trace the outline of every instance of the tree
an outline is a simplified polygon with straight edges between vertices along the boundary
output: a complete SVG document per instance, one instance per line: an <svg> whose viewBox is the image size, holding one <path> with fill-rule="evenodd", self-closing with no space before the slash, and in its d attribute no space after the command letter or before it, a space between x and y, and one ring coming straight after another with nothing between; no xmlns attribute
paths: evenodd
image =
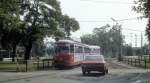
<svg viewBox="0 0 150 83"><path fill-rule="evenodd" d="M17 28L15 26L17 25L19 21L18 14L18 5L17 4L18 0L6 0L8 1L4 0L1 0L0 3L0 37L3 36L3 30L5 32L7 30L11 30L13 28Z"/></svg>
<svg viewBox="0 0 150 83"><path fill-rule="evenodd" d="M65 15L63 15L62 18L61 22L61 26L64 30L64 34L65 33L67 37L70 37L71 33L71 30L73 32L77 31L80 27L78 22L77 22L75 18L70 18L69 16Z"/></svg>
<svg viewBox="0 0 150 83"><path fill-rule="evenodd" d="M25 47L25 54L24 59L27 60L30 58L30 55L33 43L37 41L42 41L45 36L47 35L51 36L52 35L58 30L59 26L60 17L61 13L60 9L59 4L56 0L31 0L33 1L27 0L23 0L22 4L21 5L21 13L23 17L24 15L24 19L23 20L26 24L25 28L24 29L23 37L24 37L22 42Z"/></svg>
<svg viewBox="0 0 150 83"><path fill-rule="evenodd" d="M15 56L16 48L17 43L18 45L18 41L16 39L19 37L16 37L16 34L18 33L17 29L18 31L19 21L19 8L18 4L19 0L6 0L8 1L4 0L1 0L0 3L0 38L1 46L6 49L9 50L13 50L13 56ZM14 61L14 57L13 60L11 61ZM16 30L17 33L15 33Z"/></svg>
<svg viewBox="0 0 150 83"><path fill-rule="evenodd" d="M46 45L44 45L43 41L39 42L40 41L36 42L33 44L33 48L32 51L33 56L40 56L38 57L43 56L44 56L46 52Z"/></svg>
<svg viewBox="0 0 150 83"><path fill-rule="evenodd" d="M146 33L148 37L148 38L150 42L150 0L139 0L135 1L136 5L134 7L133 5L133 10L137 12L138 13L142 13L147 19L148 17L148 23L146 29Z"/></svg>
<svg viewBox="0 0 150 83"><path fill-rule="evenodd" d="M97 42L93 39L95 39L93 34L86 34L82 36L81 37L81 41L85 44L95 45L96 43Z"/></svg>
<svg viewBox="0 0 150 83"><path fill-rule="evenodd" d="M27 60L30 58L30 54L33 46L36 42L40 42L44 40L42 39L47 36L57 37L65 37L67 33L66 32L66 31L70 34L71 31L75 31L79 29L79 25L77 21L73 18L67 17L69 18L65 19L61 12L60 3L56 0L6 0L1 0L0 3L0 42L4 49L13 50L13 58L15 57L16 53L16 49L17 45L21 44L22 45L25 47L25 52L24 59ZM64 22L64 21L68 22L66 23L68 27L62 27Z"/></svg>
<svg viewBox="0 0 150 83"><path fill-rule="evenodd" d="M16 52L17 46L20 42L21 38L22 38L21 33L19 30L20 29L15 28L17 29L13 29L8 32L8 31L3 34L5 35L3 35L1 40L2 46L4 49L9 50L10 53L12 50L12 62L14 62L14 59L16 55Z"/></svg>
<svg viewBox="0 0 150 83"><path fill-rule="evenodd" d="M18 17L18 12L17 14L18 8L17 4L16 6L18 0L6 0L8 1L4 0L1 0L0 3L0 39L3 35L3 33L7 33L6 32L11 30L13 28L17 28L14 26L16 26L19 20Z"/></svg>
<svg viewBox="0 0 150 83"><path fill-rule="evenodd" d="M133 49L130 45L126 44L123 46L123 50L122 54L125 56L133 56Z"/></svg>
<svg viewBox="0 0 150 83"><path fill-rule="evenodd" d="M119 51L120 47L120 44L122 48L123 38L123 37L120 33L120 27L122 26L115 25L110 29L105 29L110 26L106 25L101 27L100 28L96 28L94 29L92 34L87 34L82 36L81 39L83 43L93 45L97 45L101 47L102 53L103 55L107 56L116 57L117 54L118 56L120 49Z"/></svg>

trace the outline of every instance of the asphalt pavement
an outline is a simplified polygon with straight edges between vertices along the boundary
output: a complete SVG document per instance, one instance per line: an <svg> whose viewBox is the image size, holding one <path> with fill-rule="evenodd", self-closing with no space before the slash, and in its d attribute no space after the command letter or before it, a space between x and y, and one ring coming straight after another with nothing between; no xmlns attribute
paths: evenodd
<svg viewBox="0 0 150 83"><path fill-rule="evenodd" d="M0 72L0 83L150 83L150 70L148 69L142 69L134 67L118 62L114 60L110 60L108 61L109 73L106 75L102 75L101 73L97 72L92 72L92 73L85 76L82 75L81 68L79 67L71 69L60 70L56 69L52 69L43 71L29 72L25 73L27 72L22 73L24 72L15 73L17 72Z"/></svg>

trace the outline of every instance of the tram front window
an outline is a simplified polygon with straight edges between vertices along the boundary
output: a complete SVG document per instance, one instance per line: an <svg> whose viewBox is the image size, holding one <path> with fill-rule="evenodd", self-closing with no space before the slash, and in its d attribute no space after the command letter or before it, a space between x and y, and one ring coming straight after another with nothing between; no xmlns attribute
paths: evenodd
<svg viewBox="0 0 150 83"><path fill-rule="evenodd" d="M103 56L97 55L99 56L87 56L85 57L85 61L103 61L104 57L103 59Z"/></svg>
<svg viewBox="0 0 150 83"><path fill-rule="evenodd" d="M64 53L69 53L69 47L67 46L57 46L55 52L57 53L55 54Z"/></svg>
<svg viewBox="0 0 150 83"><path fill-rule="evenodd" d="M90 51L92 52L90 53L99 54L100 54L100 50L98 49L94 49Z"/></svg>

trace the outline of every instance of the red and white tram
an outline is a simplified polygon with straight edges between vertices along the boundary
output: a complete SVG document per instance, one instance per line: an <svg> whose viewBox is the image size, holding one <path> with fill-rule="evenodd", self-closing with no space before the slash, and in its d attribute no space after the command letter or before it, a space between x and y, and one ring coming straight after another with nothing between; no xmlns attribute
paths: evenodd
<svg viewBox="0 0 150 83"><path fill-rule="evenodd" d="M96 46L92 46L80 43L81 42L77 42L72 40L60 40L56 42L55 45L55 51L56 55L54 57L53 65L56 67L71 67L76 65L80 65L83 60L84 60L84 56L88 55L97 54L95 53L100 53L100 47Z"/></svg>

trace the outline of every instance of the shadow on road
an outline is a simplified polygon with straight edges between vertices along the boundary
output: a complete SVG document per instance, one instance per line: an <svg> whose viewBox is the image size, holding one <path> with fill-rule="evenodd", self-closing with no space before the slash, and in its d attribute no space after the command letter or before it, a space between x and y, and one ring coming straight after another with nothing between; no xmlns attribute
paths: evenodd
<svg viewBox="0 0 150 83"><path fill-rule="evenodd" d="M77 73L75 74L71 74L63 76L62 77L66 79L76 80L80 81L91 80L98 80L102 77L103 78L105 76L100 73L92 73L84 75L81 74L83 73Z"/></svg>
<svg viewBox="0 0 150 83"><path fill-rule="evenodd" d="M61 67L52 67L56 70L70 70L75 69L81 67L79 66L67 67L63 67L59 66Z"/></svg>
<svg viewBox="0 0 150 83"><path fill-rule="evenodd" d="M105 76L101 73L97 73L93 72L95 73L89 73L85 75L81 75L83 76L88 77L96 77Z"/></svg>

